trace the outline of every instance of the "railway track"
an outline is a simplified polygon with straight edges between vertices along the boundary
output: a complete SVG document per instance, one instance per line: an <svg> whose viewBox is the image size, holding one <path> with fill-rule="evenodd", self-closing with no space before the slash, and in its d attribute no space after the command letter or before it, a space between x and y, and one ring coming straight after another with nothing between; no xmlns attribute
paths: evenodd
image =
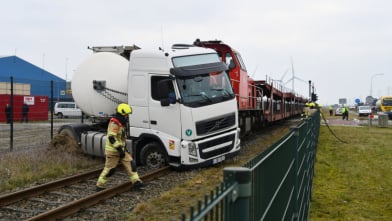
<svg viewBox="0 0 392 221"><path fill-rule="evenodd" d="M138 203L156 198L164 192L169 190L180 183L192 178L198 174L197 170L183 172L171 171L167 167L160 170L151 172L144 172L142 167L139 169L139 173L144 181L148 183L147 190L140 192L130 191L132 187L127 178L125 171L117 171L111 178L107 189L100 192L95 192L95 182L101 171L100 169L69 177L65 179L55 181L31 188L0 196L0 221L19 220L52 220L63 219L68 221L77 220L121 220L125 218L127 213L131 212ZM248 146L261 141L264 136L269 136L282 133L298 123L301 119L292 119L280 123L273 130L267 129L267 131L251 135L246 138L242 139L242 145L244 152L248 151L252 152Z"/></svg>
<svg viewBox="0 0 392 221"><path fill-rule="evenodd" d="M111 179L112 185L100 192L95 192L95 182L102 169L99 169L48 183L0 196L0 220L55 220L67 217L71 215L93 206L103 201L125 192L129 192L132 188L132 184L126 180L127 176L123 171L116 173ZM165 167L144 174L140 177L147 183L162 176L170 171L170 167Z"/></svg>

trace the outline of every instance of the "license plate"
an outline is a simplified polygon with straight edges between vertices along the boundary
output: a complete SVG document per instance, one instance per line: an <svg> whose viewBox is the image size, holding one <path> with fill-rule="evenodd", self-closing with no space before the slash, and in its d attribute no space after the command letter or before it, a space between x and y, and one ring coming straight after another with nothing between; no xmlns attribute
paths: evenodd
<svg viewBox="0 0 392 221"><path fill-rule="evenodd" d="M225 160L225 156L223 156L213 159L212 163L215 164L216 164Z"/></svg>

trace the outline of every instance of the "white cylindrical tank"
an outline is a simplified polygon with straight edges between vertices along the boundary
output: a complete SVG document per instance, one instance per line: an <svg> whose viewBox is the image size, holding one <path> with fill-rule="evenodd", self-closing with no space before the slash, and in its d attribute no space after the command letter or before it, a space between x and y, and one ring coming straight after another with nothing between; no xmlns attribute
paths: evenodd
<svg viewBox="0 0 392 221"><path fill-rule="evenodd" d="M376 111L381 111L381 104L382 98L381 98L379 99L378 99L375 105Z"/></svg>
<svg viewBox="0 0 392 221"><path fill-rule="evenodd" d="M90 116L105 117L114 114L117 106L119 102L127 103L127 87L128 75L129 61L123 57L115 53L109 52L98 52L100 53L95 53L80 64L73 75L71 87L74 100L81 110L86 114ZM94 81L104 82L104 84L107 89L99 90L94 89L93 84Z"/></svg>

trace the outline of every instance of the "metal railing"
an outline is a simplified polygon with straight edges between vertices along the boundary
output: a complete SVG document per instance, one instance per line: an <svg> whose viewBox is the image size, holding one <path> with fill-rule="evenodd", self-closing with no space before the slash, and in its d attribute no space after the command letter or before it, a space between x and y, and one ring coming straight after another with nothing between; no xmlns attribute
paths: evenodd
<svg viewBox="0 0 392 221"><path fill-rule="evenodd" d="M298 126L291 128L290 132L272 145L266 150L247 163L242 167L232 167L224 169L224 180L220 187L217 187L215 191L211 191L210 196L205 196L204 202L198 201L197 208L191 207L187 218L187 214L182 214L181 221L190 220L221 220L227 221L248 220L252 221L261 220L307 220L309 211L315 160L319 133L320 119L320 112L317 111L309 117L301 122Z"/></svg>

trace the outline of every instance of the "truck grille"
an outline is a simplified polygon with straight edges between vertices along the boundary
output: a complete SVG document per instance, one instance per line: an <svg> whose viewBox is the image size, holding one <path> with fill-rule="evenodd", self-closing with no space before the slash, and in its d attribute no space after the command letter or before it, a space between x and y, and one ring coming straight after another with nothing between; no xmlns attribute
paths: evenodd
<svg viewBox="0 0 392 221"><path fill-rule="evenodd" d="M199 152L200 156L202 159L206 159L226 153L233 149L235 142L235 134L231 134L227 136L226 136L216 139L198 144L199 148ZM227 145L222 147L221 147L218 149L207 152L203 152L204 149L216 146L222 144L229 142L231 143Z"/></svg>
<svg viewBox="0 0 392 221"><path fill-rule="evenodd" d="M231 127L231 126L235 125L235 113L225 115L215 118L209 119L202 121L196 123L196 129L197 135L203 135L208 134L212 132Z"/></svg>

